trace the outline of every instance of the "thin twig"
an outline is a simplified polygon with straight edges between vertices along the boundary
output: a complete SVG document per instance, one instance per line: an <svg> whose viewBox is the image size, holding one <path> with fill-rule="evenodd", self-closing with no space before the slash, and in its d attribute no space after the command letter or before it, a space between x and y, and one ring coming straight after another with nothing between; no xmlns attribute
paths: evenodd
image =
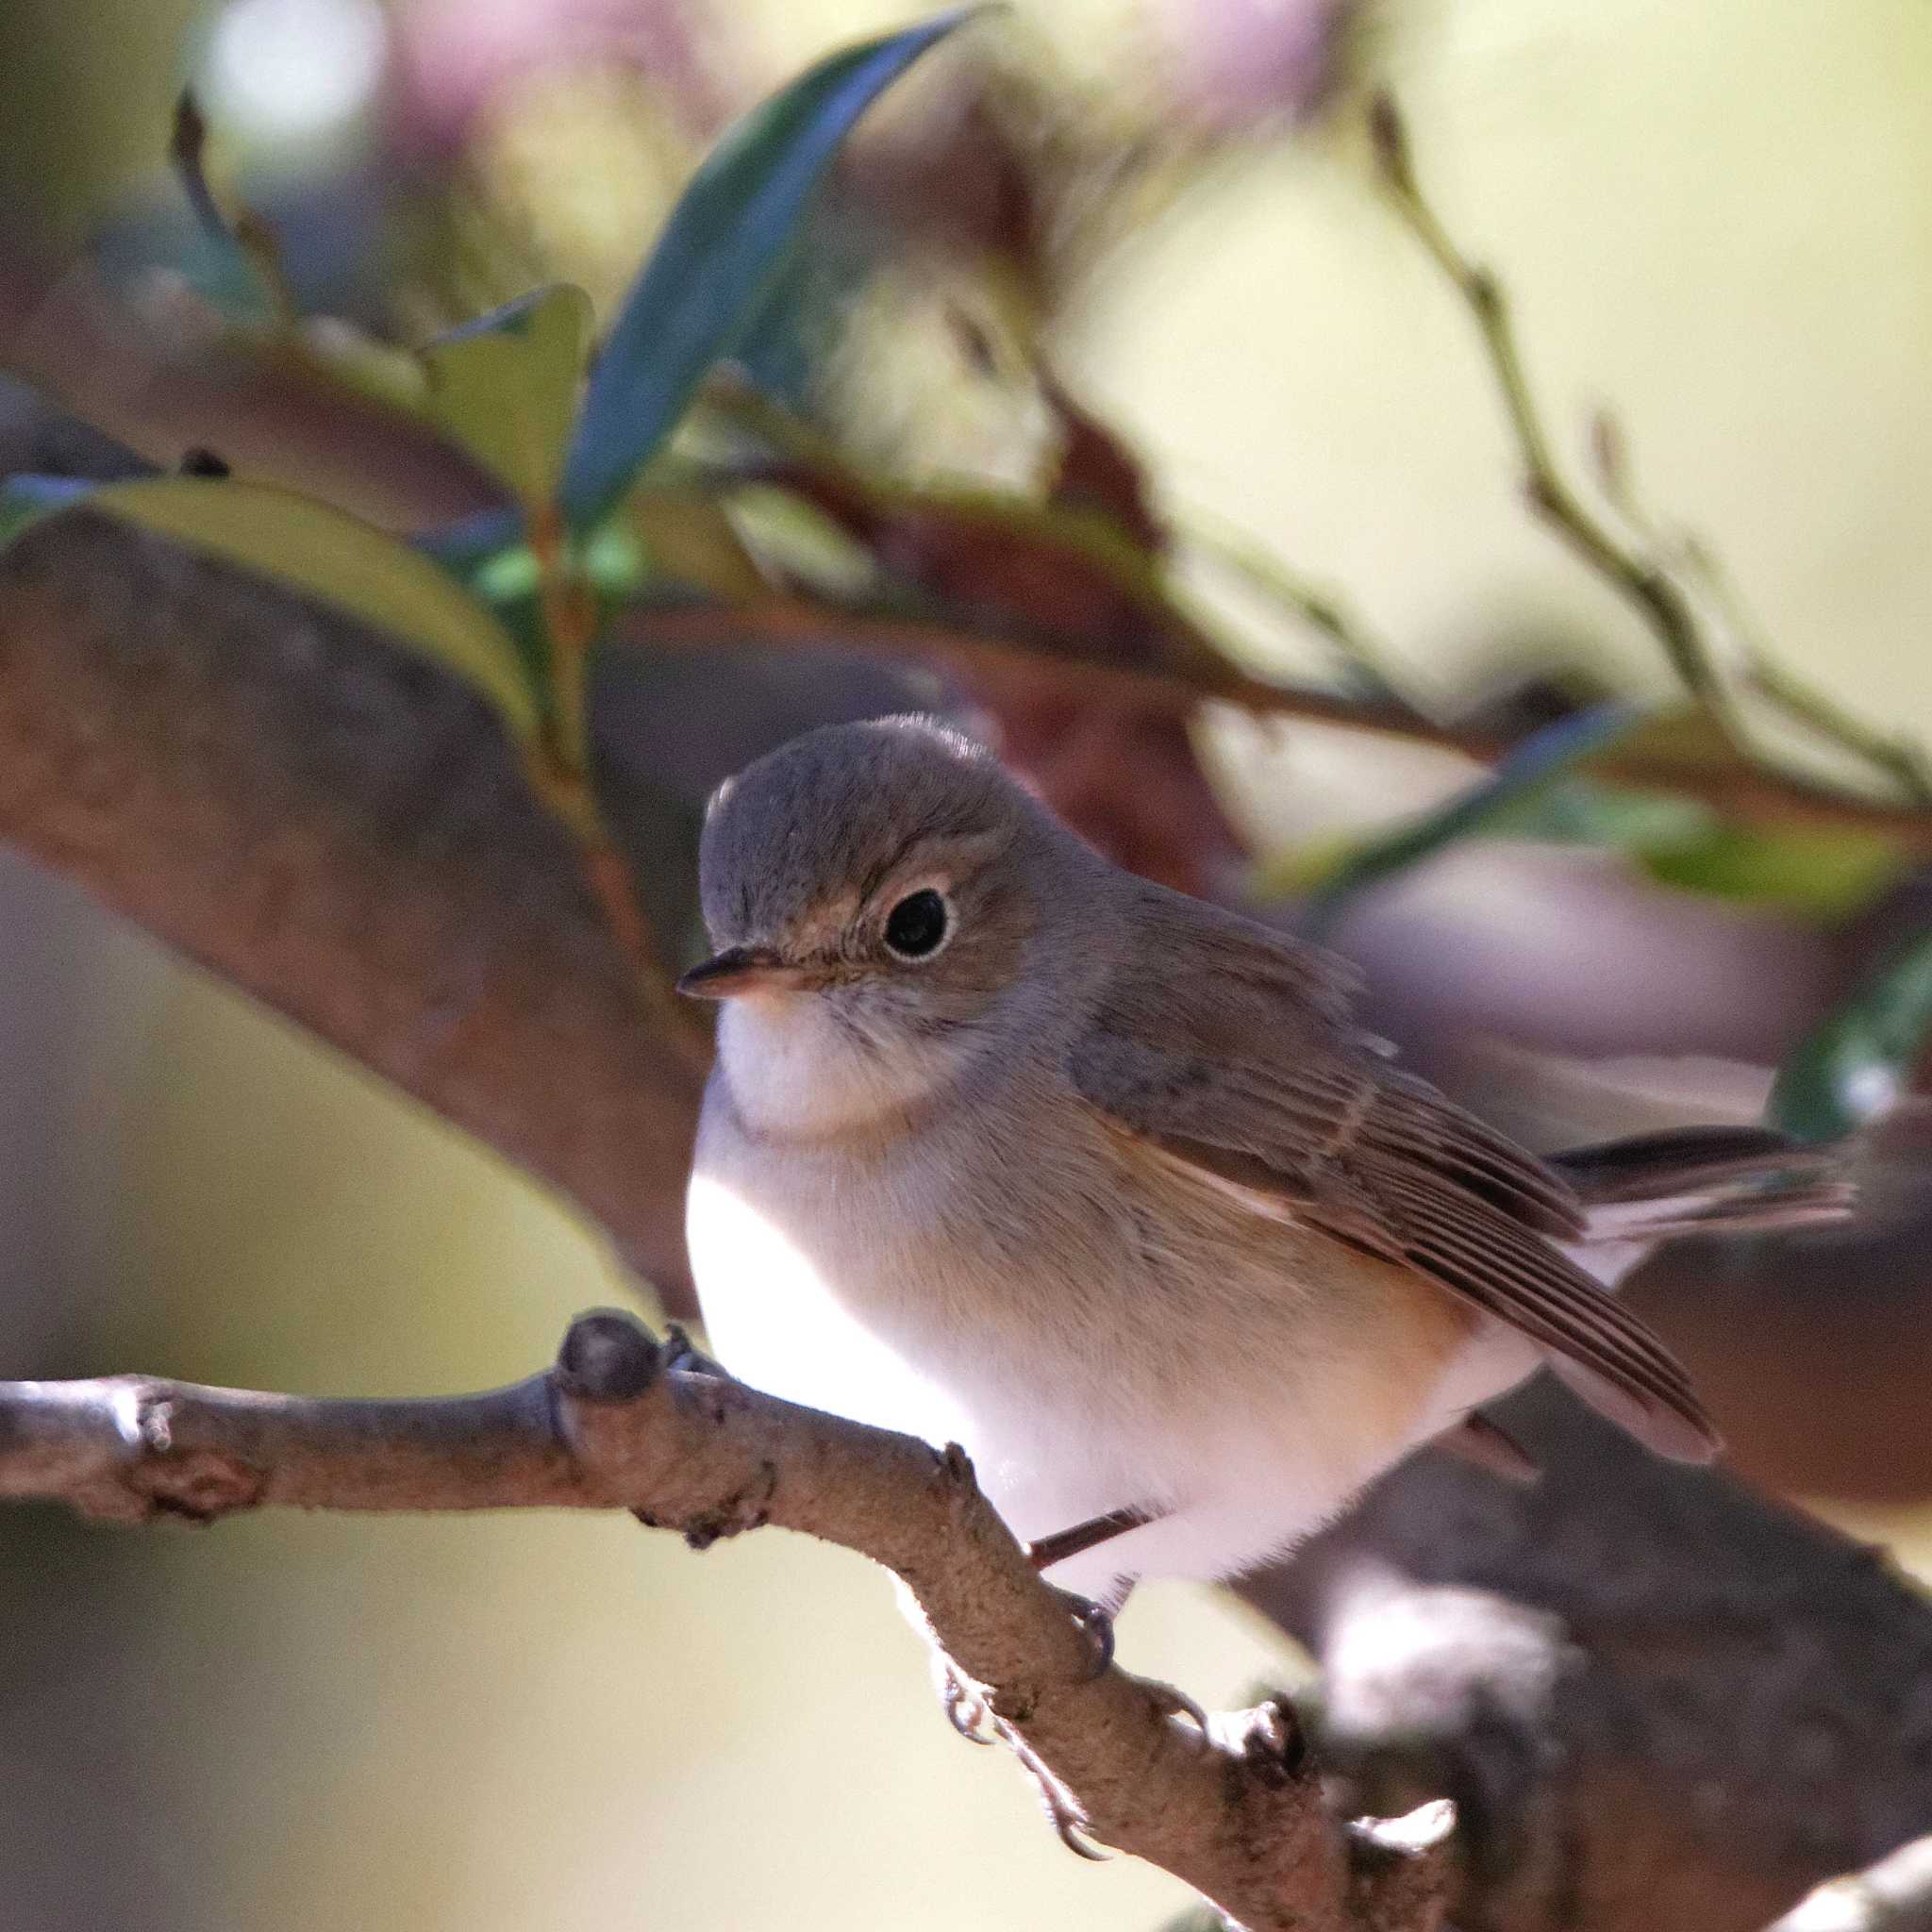
<svg viewBox="0 0 1932 1932"><path fill-rule="evenodd" d="M1195 508L1176 519L1178 533L1187 545L1318 633L1327 641L1333 656L1349 680L1367 695L1386 697L1391 690L1386 672L1390 653L1336 594L1302 577L1280 562L1266 546L1234 525Z"/></svg>
<svg viewBox="0 0 1932 1932"><path fill-rule="evenodd" d="M1028 1762L1036 1764L1085 1832L1168 1869L1254 1932L1434 1932L1451 1872L1445 1817L1418 1818L1408 1845L1350 1831L1326 1811L1317 1772L1277 1742L1289 1734L1270 1708L1217 1722L1210 1736L1172 1718L1175 1694L1108 1665L1096 1671L1091 1641L980 1493L964 1455L787 1404L714 1374L672 1367L666 1352L627 1314L599 1309L573 1323L554 1368L504 1390L441 1399L341 1401L224 1390L135 1376L92 1381L0 1383L0 1498L57 1500L103 1520L136 1523L169 1514L203 1522L266 1505L377 1512L524 1507L624 1508L699 1547L773 1523L871 1556L907 1583L936 1642Z"/></svg>
<svg viewBox="0 0 1932 1932"><path fill-rule="evenodd" d="M1908 737L1890 735L1867 724L1829 695L1754 646L1747 653L1743 675L1749 686L1790 719L1881 769L1897 784L1903 795L1922 806L1932 805L1932 764L1924 749Z"/></svg>
<svg viewBox="0 0 1932 1932"><path fill-rule="evenodd" d="M1606 583L1635 607L1657 638L1672 666L1687 688L1729 724L1731 699L1702 636L1693 608L1674 580L1649 560L1626 549L1573 491L1557 465L1524 372L1507 295L1492 273L1464 256L1426 198L1416 177L1404 124L1392 97L1382 93L1371 107L1370 130L1380 180L1406 224L1444 273L1471 312L1504 404L1522 463L1524 494L1532 508Z"/></svg>
<svg viewBox="0 0 1932 1932"><path fill-rule="evenodd" d="M640 901L631 868L613 841L600 807L591 769L590 668L599 619L592 589L573 571L569 541L558 509L548 506L531 519L530 541L539 566L550 691L542 736L530 762L533 787L575 840L583 875L611 935L637 974L641 992L675 1047L691 1070L702 1076L711 1059L711 1042L705 1022L673 989L674 973Z"/></svg>
<svg viewBox="0 0 1932 1932"><path fill-rule="evenodd" d="M1932 769L1924 751L1906 735L1882 732L1776 660L1734 582L1711 547L1692 531L1669 527L1644 502L1637 487L1622 428L1607 411L1600 411L1592 428L1591 448L1599 484L1606 497L1656 555L1690 578L1725 627L1745 685L1809 731L1872 766L1913 804L1932 805Z"/></svg>

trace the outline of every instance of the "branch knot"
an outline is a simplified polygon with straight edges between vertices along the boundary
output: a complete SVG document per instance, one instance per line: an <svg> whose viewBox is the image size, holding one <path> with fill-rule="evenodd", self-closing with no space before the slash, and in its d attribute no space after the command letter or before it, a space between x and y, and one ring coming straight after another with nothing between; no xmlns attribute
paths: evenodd
<svg viewBox="0 0 1932 1932"><path fill-rule="evenodd" d="M626 1311L601 1307L580 1314L572 1322L559 1350L556 1371L570 1393L587 1401L632 1401L644 1392L659 1374L663 1353L659 1343Z"/></svg>

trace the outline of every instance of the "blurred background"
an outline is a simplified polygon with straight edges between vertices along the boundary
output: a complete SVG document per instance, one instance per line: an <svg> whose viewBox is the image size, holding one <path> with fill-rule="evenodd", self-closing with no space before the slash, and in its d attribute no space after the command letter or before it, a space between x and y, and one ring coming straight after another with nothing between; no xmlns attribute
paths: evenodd
<svg viewBox="0 0 1932 1932"><path fill-rule="evenodd" d="M1526 516L1469 316L1372 187L1357 123L1368 85L1394 87L1439 211L1509 286L1534 381L1567 455L1611 405L1648 499L1709 542L1780 657L1867 719L1931 739L1932 14L1917 0L1031 0L985 28L974 61L927 62L855 158L824 256L866 264L758 365L861 463L899 478L1024 479L1052 424L1037 387L993 379L1019 343L1142 458L1192 607L1262 669L1336 675L1333 642L1285 609L1276 568L1343 604L1377 678L1428 706L1524 705L1546 687L1667 691L1655 641ZM1160 1874L1068 1858L1010 1760L954 1740L885 1579L850 1557L773 1533L697 1555L624 1521L240 1521L208 1533L89 1531L49 1512L0 1517L0 1878L11 1928L435 1928L1157 1926L1186 1900ZM0 864L0 1374L126 1371L319 1392L435 1392L512 1379L545 1359L572 1311L633 1293L593 1235L497 1160L21 862ZM0 14L0 194L66 250L91 250L141 296L160 270L227 301L164 162L175 97L195 84L221 169L275 225L304 308L409 342L554 275L614 300L696 157L729 116L836 42L911 15L850 0L16 0ZM1456 1090L1543 1142L1760 1109L1775 1066L1881 941L1924 926L1919 880L1857 841L1807 849L1802 880L1661 882L1621 856L1546 840L1461 847L1348 908L1334 936L1375 973L1383 1024ZM1693 1362L1757 1475L1919 1558L1932 1467L1911 1421L1928 1356L1921 1280L1858 1269L1828 1241L1772 1269L1760 1249L1704 1253L1646 1285L1644 1305ZM946 694L988 713L1046 788L1137 863L1234 896L1263 865L1455 791L1474 770L1455 757L1211 713L1184 740L1131 716L1083 717L998 680ZM924 690L878 670L666 667L614 704L626 757L691 810L708 781L794 725ZM1123 1619L1123 1659L1216 1702L1302 1668L1279 1634L1219 1592L1152 1586ZM1083 793L1082 764L1139 744L1160 785L1153 825ZM1900 1254L1924 1165L1908 1141L1872 1158ZM1826 1420L1803 1393L1820 1350L1854 1366Z"/></svg>

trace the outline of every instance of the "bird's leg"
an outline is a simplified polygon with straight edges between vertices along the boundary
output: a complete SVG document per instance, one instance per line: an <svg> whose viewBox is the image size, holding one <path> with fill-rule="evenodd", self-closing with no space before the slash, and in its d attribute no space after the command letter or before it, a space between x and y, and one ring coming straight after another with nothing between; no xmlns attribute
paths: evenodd
<svg viewBox="0 0 1932 1932"><path fill-rule="evenodd" d="M1130 1531L1159 1520L1164 1512L1135 1507L1115 1509L1029 1543L1026 1551L1036 1570L1041 1572L1063 1560L1081 1555Z"/></svg>
<svg viewBox="0 0 1932 1932"><path fill-rule="evenodd" d="M1131 1590L1134 1578L1118 1578L1107 1603L1055 1586L1049 1586L1065 1606L1071 1617L1091 1648L1089 1681L1099 1676L1113 1663L1115 1648L1114 1620Z"/></svg>
<svg viewBox="0 0 1932 1932"><path fill-rule="evenodd" d="M1028 1543L1026 1552L1036 1571L1041 1573L1060 1562L1088 1552L1160 1518L1161 1511L1132 1506L1111 1511ZM1132 1590L1133 1575L1122 1575L1104 1603L1062 1589L1058 1591L1093 1650L1092 1674L1097 1677L1112 1662L1114 1652L1114 1620Z"/></svg>

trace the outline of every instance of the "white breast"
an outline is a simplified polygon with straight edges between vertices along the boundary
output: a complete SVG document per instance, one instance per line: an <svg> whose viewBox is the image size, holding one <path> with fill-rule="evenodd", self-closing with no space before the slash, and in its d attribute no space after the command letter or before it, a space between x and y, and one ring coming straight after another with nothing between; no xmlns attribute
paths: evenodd
<svg viewBox="0 0 1932 1932"><path fill-rule="evenodd" d="M824 1251L810 1248L770 1215L771 1176L757 1174L758 1162L733 1158L724 1134L714 1125L705 1158L693 1174L688 1200L687 1237L710 1342L722 1362L741 1379L784 1398L938 1441L963 1440L971 1433L967 1419L941 1383L870 1329L825 1276ZM828 1189L827 1211L841 1211Z"/></svg>
<svg viewBox="0 0 1932 1932"><path fill-rule="evenodd" d="M1120 1572L1222 1576L1279 1551L1335 1513L1356 1491L1421 1438L1535 1365L1521 1346L1456 1346L1463 1332L1426 1293L1418 1298L1307 1232L1272 1223L1258 1242L1247 1209L1212 1187L1153 1202L1150 1178L1085 1111L1046 1090L1005 1095L998 1108L962 1108L901 1135L827 1133L827 1121L857 1118L867 1073L830 1071L822 1038L764 1039L740 1024L713 1080L702 1124L687 1216L691 1257L710 1340L722 1361L744 1381L802 1403L969 1449L986 1489L1021 1537L1042 1536L1124 1507L1166 1508L1168 1517L1054 1571L1054 1581L1101 1596ZM763 1126L747 1124L730 1079L752 1067Z"/></svg>

